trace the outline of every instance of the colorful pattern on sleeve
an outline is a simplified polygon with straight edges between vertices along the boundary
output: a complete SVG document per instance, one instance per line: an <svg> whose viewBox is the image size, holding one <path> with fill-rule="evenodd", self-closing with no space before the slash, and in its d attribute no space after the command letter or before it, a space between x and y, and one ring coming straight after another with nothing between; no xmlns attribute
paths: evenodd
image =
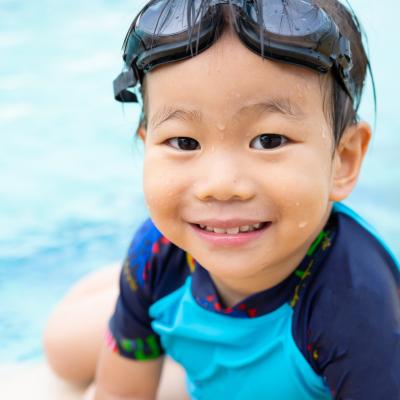
<svg viewBox="0 0 400 400"><path fill-rule="evenodd" d="M146 338L126 339L121 339L117 341L114 337L108 328L105 334L105 339L107 347L112 351L133 359L138 360L148 360L157 358L164 353L160 345L158 336L155 334L149 334Z"/></svg>
<svg viewBox="0 0 400 400"><path fill-rule="evenodd" d="M334 245L328 254L322 268L304 280L303 287L295 305L295 312L293 318L293 336L299 348L316 373L324 377L335 399L351 400L400 399L400 274L395 261L376 237L352 217L340 212L333 214L337 221L337 235Z"/></svg>
<svg viewBox="0 0 400 400"><path fill-rule="evenodd" d="M151 268L157 261L156 256L163 238L153 224L148 220L142 226L135 235L122 268L120 278L120 293L114 314L109 324L109 329L106 334L106 344L111 350L131 359L143 360L158 358L163 352L158 336L153 331L151 327L151 320L148 314L148 309L152 303L150 282Z"/></svg>
<svg viewBox="0 0 400 400"><path fill-rule="evenodd" d="M135 235L129 249L120 274L120 292L114 313L109 323L109 328L105 335L105 340L108 348L127 358L138 360L147 360L156 358L164 353L159 337L153 330L151 326L152 321L148 312L151 305L161 297L176 289L183 284L186 275L191 274L191 265L182 261L186 258L186 254L180 250L176 252L176 247L158 231L151 220L147 220L140 228ZM176 278L165 272L172 272L176 271Z"/></svg>

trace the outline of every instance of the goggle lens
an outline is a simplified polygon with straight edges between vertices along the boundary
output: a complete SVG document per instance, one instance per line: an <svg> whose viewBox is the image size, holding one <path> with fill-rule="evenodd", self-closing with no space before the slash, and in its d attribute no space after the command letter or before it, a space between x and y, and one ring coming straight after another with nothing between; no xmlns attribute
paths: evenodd
<svg viewBox="0 0 400 400"><path fill-rule="evenodd" d="M327 20L321 10L313 4L308 1L302 0L290 3L290 7L288 7L287 2L280 0L264 0L253 3L247 3L246 10L247 14L254 23L258 24L262 21L265 32L290 37L303 37L309 35L313 32L318 32Z"/></svg>
<svg viewBox="0 0 400 400"><path fill-rule="evenodd" d="M167 2L164 0L158 0L149 5L141 15L136 25L136 33L144 33L148 35L152 35L156 34L162 36L176 35L188 31L188 1L176 0L171 0ZM194 0L190 10L192 21L199 19L199 14L203 1L201 0Z"/></svg>

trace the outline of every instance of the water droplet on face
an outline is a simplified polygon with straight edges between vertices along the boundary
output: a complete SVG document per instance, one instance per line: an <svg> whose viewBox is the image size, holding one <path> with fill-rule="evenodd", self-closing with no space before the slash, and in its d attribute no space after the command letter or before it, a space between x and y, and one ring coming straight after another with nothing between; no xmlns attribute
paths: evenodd
<svg viewBox="0 0 400 400"><path fill-rule="evenodd" d="M300 202L296 202L295 204L298 208L300 206Z"/></svg>
<svg viewBox="0 0 400 400"><path fill-rule="evenodd" d="M325 140L329 139L329 137L330 133L328 129L324 128L323 127L321 134L322 138Z"/></svg>
<svg viewBox="0 0 400 400"><path fill-rule="evenodd" d="M211 152L215 152L215 146L211 146Z"/></svg>
<svg viewBox="0 0 400 400"><path fill-rule="evenodd" d="M298 227L301 229L305 228L308 224L308 222L304 221L303 221L299 223Z"/></svg>
<svg viewBox="0 0 400 400"><path fill-rule="evenodd" d="M221 123L218 123L217 126L218 129L221 130L225 130L226 128L225 124Z"/></svg>

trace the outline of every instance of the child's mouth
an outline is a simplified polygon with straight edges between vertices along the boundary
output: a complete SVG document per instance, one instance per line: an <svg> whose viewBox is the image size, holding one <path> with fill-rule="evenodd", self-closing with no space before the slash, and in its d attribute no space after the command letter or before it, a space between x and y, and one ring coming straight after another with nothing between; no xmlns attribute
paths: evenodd
<svg viewBox="0 0 400 400"><path fill-rule="evenodd" d="M207 232L219 234L234 235L241 234L245 234L251 232L258 231L264 229L271 222L262 222L254 224L238 226L224 229L225 228L218 228L210 226L208 226L200 224L196 224L197 227L202 230Z"/></svg>
<svg viewBox="0 0 400 400"><path fill-rule="evenodd" d="M233 227L231 223L229 227L221 227L221 223L219 227L216 227L211 224L206 225L200 224L190 224L197 235L203 240L204 240L214 247L218 247L223 246L223 247L242 246L261 238L273 222L267 221L269 222L262 222L244 225L240 224Z"/></svg>

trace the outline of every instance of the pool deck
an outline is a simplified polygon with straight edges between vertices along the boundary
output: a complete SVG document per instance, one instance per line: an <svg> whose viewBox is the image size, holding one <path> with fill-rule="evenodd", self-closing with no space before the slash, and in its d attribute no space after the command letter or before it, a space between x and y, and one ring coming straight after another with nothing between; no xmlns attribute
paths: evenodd
<svg viewBox="0 0 400 400"><path fill-rule="evenodd" d="M67 384L55 376L44 362L29 362L31 363L11 364L0 364L0 393L2 399L13 400L24 400L28 399L33 400L82 400L85 387L78 387Z"/></svg>
<svg viewBox="0 0 400 400"><path fill-rule="evenodd" d="M0 363L0 400L85 400L83 398L86 388L72 385L65 382L58 378L50 369L44 360L33 362L9 364ZM168 368L164 368L161 378L159 392L157 396L157 400L189 400L189 396L186 393L186 389L184 373L181 367L170 359L167 359Z"/></svg>

